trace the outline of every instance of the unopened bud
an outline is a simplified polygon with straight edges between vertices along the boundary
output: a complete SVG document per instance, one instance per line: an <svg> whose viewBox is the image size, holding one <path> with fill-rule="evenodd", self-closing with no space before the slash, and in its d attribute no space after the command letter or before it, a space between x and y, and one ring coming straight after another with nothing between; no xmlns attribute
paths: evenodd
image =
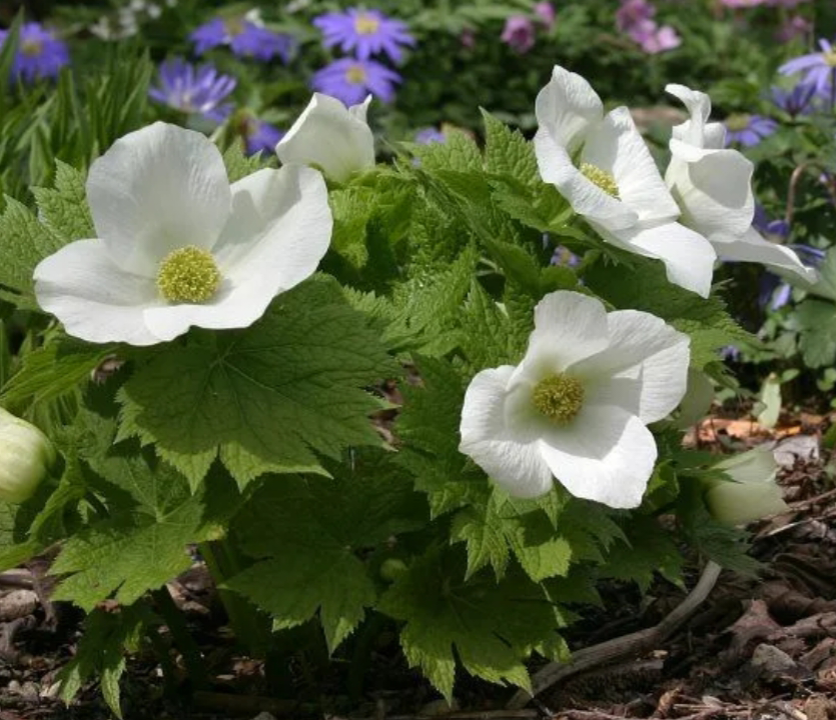
<svg viewBox="0 0 836 720"><path fill-rule="evenodd" d="M771 451L762 447L734 456L715 465L731 477L735 482L718 481L710 485L704 497L711 515L718 521L733 525L742 525L764 517L786 511L788 507L782 498L781 488L776 484L777 465Z"/></svg>
<svg viewBox="0 0 836 720"><path fill-rule="evenodd" d="M56 458L56 452L49 438L33 425L0 408L0 501L10 503L21 503L33 495L38 486L47 475Z"/></svg>

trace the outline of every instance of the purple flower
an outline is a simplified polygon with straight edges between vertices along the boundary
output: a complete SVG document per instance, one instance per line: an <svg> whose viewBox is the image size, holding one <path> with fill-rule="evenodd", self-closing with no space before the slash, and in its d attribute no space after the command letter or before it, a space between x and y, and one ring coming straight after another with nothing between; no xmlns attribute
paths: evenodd
<svg viewBox="0 0 836 720"><path fill-rule="evenodd" d="M728 117L724 122L727 131L726 144L730 145L733 141L745 147L751 147L759 144L762 140L775 132L779 124L773 119L758 115L736 114Z"/></svg>
<svg viewBox="0 0 836 720"><path fill-rule="evenodd" d="M798 14L785 19L776 33L776 38L779 42L786 43L798 37L805 35L813 29L813 23Z"/></svg>
<svg viewBox="0 0 836 720"><path fill-rule="evenodd" d="M68 47L63 41L56 39L52 33L36 22L28 22L21 26L17 50L13 59L11 71L14 76L20 78L25 82L30 83L37 79L57 77L61 69L70 63ZM0 30L0 48L9 34L8 31Z"/></svg>
<svg viewBox="0 0 836 720"><path fill-rule="evenodd" d="M552 265L557 265L566 266L570 268L575 268L580 264L581 258L576 255L563 245L557 245L554 250L550 263Z"/></svg>
<svg viewBox="0 0 836 720"><path fill-rule="evenodd" d="M178 57L161 63L158 71L159 85L148 90L150 97L175 109L185 113L197 113L218 122L223 121L232 111L232 104L221 104L235 89L237 82L234 77L221 74L211 65L204 65L196 67Z"/></svg>
<svg viewBox="0 0 836 720"><path fill-rule="evenodd" d="M367 60L373 55L383 52L393 61L398 62L402 57L401 46L415 46L415 40L408 32L407 26L404 22L389 18L377 10L366 10L358 8L350 8L343 13L337 12L327 13L314 19L313 23L323 34L323 43L327 49L339 44L342 51L348 53L353 51L359 60Z"/></svg>
<svg viewBox="0 0 836 720"><path fill-rule="evenodd" d="M295 40L289 35L276 33L243 18L227 19L216 18L196 28L189 37L195 44L195 53L202 54L213 48L223 45L228 45L237 57L250 57L266 62L277 56L287 64L295 46Z"/></svg>
<svg viewBox="0 0 836 720"><path fill-rule="evenodd" d="M277 144L285 134L285 132L265 122L253 117L248 117L242 124L240 130L246 144L246 150L248 155L253 155L259 152L273 152Z"/></svg>
<svg viewBox="0 0 836 720"><path fill-rule="evenodd" d="M827 39L820 39L819 42L822 52L807 54L791 60L780 66L778 70L782 74L787 75L800 72L804 72L803 81L814 85L818 93L823 94L829 90L836 72L836 50Z"/></svg>
<svg viewBox="0 0 836 720"><path fill-rule="evenodd" d="M547 30L550 30L554 25L556 18L556 12L551 2L537 2L534 7L534 12L535 14L543 24Z"/></svg>
<svg viewBox="0 0 836 720"><path fill-rule="evenodd" d="M781 239L785 239L789 236L790 230L789 223L784 219L770 219L761 203L756 203L754 213L752 224L755 229L763 233L780 237Z"/></svg>
<svg viewBox="0 0 836 720"><path fill-rule="evenodd" d="M395 96L395 84L403 81L400 75L379 63L371 60L359 60L351 58L342 58L331 63L314 74L311 80L311 87L315 90L339 99L348 106L359 104L370 93L384 102L390 102Z"/></svg>
<svg viewBox="0 0 836 720"><path fill-rule="evenodd" d="M619 8L616 12L616 26L619 31L623 32L627 32L635 26L639 25L645 21L650 20L655 14L656 10L654 6L645 0L624 0Z"/></svg>
<svg viewBox="0 0 836 720"><path fill-rule="evenodd" d="M799 82L791 91L776 87L772 88L771 93L771 99L776 106L794 118L808 111L817 89L815 85L805 82Z"/></svg>
<svg viewBox="0 0 836 720"><path fill-rule="evenodd" d="M419 144L430 144L435 142L442 143L446 142L446 137L443 132L433 127L429 127L419 131L415 135L415 142Z"/></svg>
<svg viewBox="0 0 836 720"><path fill-rule="evenodd" d="M672 26L666 25L655 29L640 42L641 47L644 52L650 54L655 54L677 48L681 43L681 38Z"/></svg>
<svg viewBox="0 0 836 720"><path fill-rule="evenodd" d="M527 16L521 15L511 15L506 20L504 28L500 39L507 44L515 51L522 54L525 53L532 48L535 42L535 30L533 22Z"/></svg>
<svg viewBox="0 0 836 720"><path fill-rule="evenodd" d="M720 348L719 353L722 359L726 360L737 361L739 360L741 353L740 349L734 345L728 345Z"/></svg>

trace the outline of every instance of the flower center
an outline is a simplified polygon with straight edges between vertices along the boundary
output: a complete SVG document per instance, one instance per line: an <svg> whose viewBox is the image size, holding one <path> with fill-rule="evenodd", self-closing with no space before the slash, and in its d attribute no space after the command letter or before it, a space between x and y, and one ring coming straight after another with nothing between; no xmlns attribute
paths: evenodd
<svg viewBox="0 0 836 720"><path fill-rule="evenodd" d="M371 15L359 14L355 19L354 23L355 31L361 35L371 35L377 33L380 25L380 20Z"/></svg>
<svg viewBox="0 0 836 720"><path fill-rule="evenodd" d="M214 259L209 251L193 246L188 246L172 252L161 261L156 280L157 287L164 298L173 303L202 303L212 298L220 285L221 276Z"/></svg>
<svg viewBox="0 0 836 720"><path fill-rule="evenodd" d="M363 67L358 65L354 65L347 70L345 75L348 82L352 84L363 84L366 80L366 73Z"/></svg>
<svg viewBox="0 0 836 720"><path fill-rule="evenodd" d="M831 51L823 53L822 54L825 63L830 67L836 68L836 50L831 50Z"/></svg>
<svg viewBox="0 0 836 720"><path fill-rule="evenodd" d="M229 18L224 21L224 28L228 36L232 37L236 37L244 32L246 28L245 20L242 18Z"/></svg>
<svg viewBox="0 0 836 720"><path fill-rule="evenodd" d="M37 57L42 53L43 43L36 40L23 40L20 46L20 50L23 55L27 57Z"/></svg>
<svg viewBox="0 0 836 720"><path fill-rule="evenodd" d="M725 119L724 123L727 129L732 132L739 132L747 129L750 123L750 116L746 114L733 114Z"/></svg>
<svg viewBox="0 0 836 720"><path fill-rule="evenodd" d="M564 374L554 374L538 382L533 391L532 398L534 406L544 415L560 426L569 423L578 413L582 407L584 396L584 389L580 381Z"/></svg>
<svg viewBox="0 0 836 720"><path fill-rule="evenodd" d="M619 197L618 185L613 174L589 163L582 163L580 167L580 171L586 178L609 195L615 198Z"/></svg>

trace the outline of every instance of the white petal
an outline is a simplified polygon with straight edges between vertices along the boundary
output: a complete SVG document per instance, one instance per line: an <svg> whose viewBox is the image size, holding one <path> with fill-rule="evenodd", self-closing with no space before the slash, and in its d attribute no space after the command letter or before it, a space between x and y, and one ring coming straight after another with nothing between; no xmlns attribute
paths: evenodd
<svg viewBox="0 0 836 720"><path fill-rule="evenodd" d="M157 121L152 125L131 133L116 141L107 152L92 164L87 181L87 195L97 233L104 241L115 263L128 272L154 277L159 263L170 251L189 245L211 249L229 214L231 198L227 174L221 155L216 146L200 133Z"/></svg>
<svg viewBox="0 0 836 720"><path fill-rule="evenodd" d="M514 366L503 366L499 368L481 371L472 380L466 391L460 427L461 439L459 450L469 456L492 478L514 497L535 497L545 494L553 487L552 473L539 454L539 441L522 442L513 428L506 425L504 407L508 382L514 370Z"/></svg>
<svg viewBox="0 0 836 720"><path fill-rule="evenodd" d="M665 88L666 92L673 95L682 101L691 116L689 121L674 127L672 131L673 138L700 148L704 147L704 130L711 112L711 101L708 95L699 91L695 91L685 86L677 84L668 84Z"/></svg>
<svg viewBox="0 0 836 720"><path fill-rule="evenodd" d="M612 233L603 228L593 225L604 239L632 252L661 260L665 264L667 278L675 284L692 291L703 297L708 297L710 289L716 255L711 243L701 235L677 223L669 223L653 227L622 230Z"/></svg>
<svg viewBox="0 0 836 720"><path fill-rule="evenodd" d="M603 503L614 508L631 508L639 506L658 455L654 437L639 419L618 407L590 406L585 405L572 423L564 428L555 428L551 435L541 441L540 448L544 458L557 480L574 496Z"/></svg>
<svg viewBox="0 0 836 720"><path fill-rule="evenodd" d="M637 129L627 108L621 107L612 111L599 123L592 128L582 149L582 160L612 174L616 181L621 202L637 213L638 221L672 220L679 216L680 210L670 193L645 143ZM596 221L607 224L595 216Z"/></svg>
<svg viewBox="0 0 836 720"><path fill-rule="evenodd" d="M618 229L632 226L638 220L638 214L626 205L610 195L593 183L576 168L565 147L556 142L552 136L541 127L536 134L534 140L535 153L541 178L546 182L553 184L568 201L576 212L590 219L596 219L610 227Z"/></svg>
<svg viewBox="0 0 836 720"><path fill-rule="evenodd" d="M599 97L584 78L555 65L550 82L538 93L535 104L535 112L540 130L546 132L554 142L572 152L582 143L585 135L591 125L601 120L603 116L603 106Z"/></svg>
<svg viewBox="0 0 836 720"><path fill-rule="evenodd" d="M608 378L615 377L616 388L620 387L623 394L618 397L618 405L637 416L646 424L663 418L678 405L685 393L690 359L690 338L650 313L632 310L613 311L607 315L610 340L607 349L578 363L571 371L586 379L585 387L589 388L584 404L611 404L615 396L609 386ZM633 388L624 382L618 383L619 375L633 380ZM639 392L631 398L625 392L634 390L637 383ZM625 404L629 399L638 400L638 405Z"/></svg>
<svg viewBox="0 0 836 720"><path fill-rule="evenodd" d="M278 170L263 169L233 184L233 212L216 248L216 257L224 282L217 296L209 302L201 305L182 304L156 308L146 312L145 321L155 334L168 340L183 333L192 325L208 328L246 328L261 317L274 297L296 285L313 274L330 243L332 220L324 179L318 171L300 166L285 166Z"/></svg>
<svg viewBox="0 0 836 720"><path fill-rule="evenodd" d="M673 158L666 174L666 181L682 211L682 223L707 236L717 232L725 232L735 235L742 234L751 225L754 214L754 199L751 189L752 163L736 150L702 150L673 139L669 142Z"/></svg>
<svg viewBox="0 0 836 720"><path fill-rule="evenodd" d="M352 173L375 165L374 138L365 118L370 97L363 103L348 109L338 99L315 92L309 105L276 147L276 153L283 164L295 163L304 165L315 164L322 168L328 176L339 182L345 182Z"/></svg>
<svg viewBox="0 0 836 720"><path fill-rule="evenodd" d="M547 294L537 305L534 312L535 328L530 337L525 357L513 375L512 386L520 382L534 384L550 374L559 373L577 362L604 350L608 343L608 324L606 311L602 302L596 298L570 291L558 291Z"/></svg>
<svg viewBox="0 0 836 720"><path fill-rule="evenodd" d="M348 110L350 116L362 123L367 124L367 112L373 96L370 93L363 102L349 107Z"/></svg>
<svg viewBox="0 0 836 720"><path fill-rule="evenodd" d="M94 343L125 342L134 345L151 345L161 341L144 325L143 310L159 302L154 281L147 278L127 273L114 264L101 240L80 240L65 246L39 263L34 271L35 291L39 305L61 321L69 335Z"/></svg>
<svg viewBox="0 0 836 720"><path fill-rule="evenodd" d="M791 248L765 240L754 228L750 228L742 235L735 238L724 237L721 241L714 244L715 249L721 257L731 260L749 262L757 262L769 267L782 271L781 275L786 274L795 276L808 283L815 283L819 276L815 269L804 266L796 254Z"/></svg>

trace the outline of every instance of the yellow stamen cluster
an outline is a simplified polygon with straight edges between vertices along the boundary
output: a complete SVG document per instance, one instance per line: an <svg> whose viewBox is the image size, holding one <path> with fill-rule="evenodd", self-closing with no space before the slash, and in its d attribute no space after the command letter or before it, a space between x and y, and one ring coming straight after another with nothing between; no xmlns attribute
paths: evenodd
<svg viewBox="0 0 836 720"><path fill-rule="evenodd" d="M20 48L20 52L27 57L37 57L42 53L43 45L41 42L32 40L21 41Z"/></svg>
<svg viewBox="0 0 836 720"><path fill-rule="evenodd" d="M533 390L532 399L534 406L544 415L556 424L564 425L570 422L578 413L582 406L584 398L584 388L580 381L564 374L556 374L547 377L537 383Z"/></svg>
<svg viewBox="0 0 836 720"><path fill-rule="evenodd" d="M161 261L156 280L157 287L163 298L173 303L203 303L212 298L220 285L221 275L213 257L209 251L195 246L187 246L172 252Z"/></svg>
<svg viewBox="0 0 836 720"><path fill-rule="evenodd" d="M371 15L363 14L358 14L355 19L354 26L356 32L361 35L372 35L378 32L380 24L380 20Z"/></svg>
<svg viewBox="0 0 836 720"><path fill-rule="evenodd" d="M361 66L355 65L346 70L346 78L349 83L356 84L364 83L366 79L366 70Z"/></svg>
<svg viewBox="0 0 836 720"><path fill-rule="evenodd" d="M738 132L744 130L749 126L750 120L750 116L745 114L733 114L724 120L724 123L727 129L733 132Z"/></svg>
<svg viewBox="0 0 836 720"><path fill-rule="evenodd" d="M619 197L618 185L613 174L589 163L582 163L580 167L580 172L598 187L611 196L615 198Z"/></svg>

